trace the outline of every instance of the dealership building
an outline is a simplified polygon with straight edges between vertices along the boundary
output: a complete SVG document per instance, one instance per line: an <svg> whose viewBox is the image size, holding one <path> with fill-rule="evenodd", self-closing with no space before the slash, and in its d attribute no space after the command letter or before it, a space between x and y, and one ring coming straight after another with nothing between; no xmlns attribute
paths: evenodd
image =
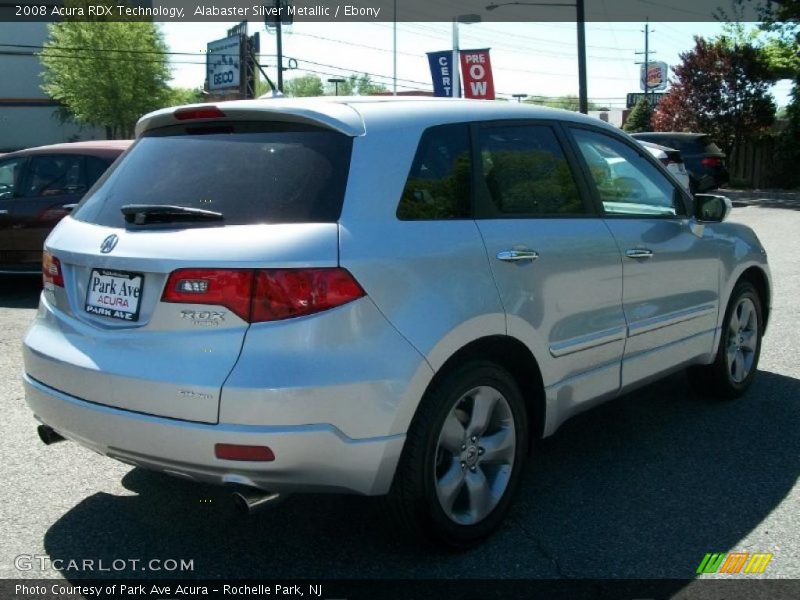
<svg viewBox="0 0 800 600"><path fill-rule="evenodd" d="M3 76L0 80L0 152L7 152L29 147L69 141L105 139L105 130L99 127L82 126L72 121L61 121L59 103L49 98L41 89L41 76L42 68L37 54L47 39L47 22L0 22L0 72Z"/></svg>

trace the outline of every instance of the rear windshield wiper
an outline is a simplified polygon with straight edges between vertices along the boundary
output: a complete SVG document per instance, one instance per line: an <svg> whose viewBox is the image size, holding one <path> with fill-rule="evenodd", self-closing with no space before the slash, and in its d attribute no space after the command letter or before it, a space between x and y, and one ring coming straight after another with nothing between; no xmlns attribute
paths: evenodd
<svg viewBox="0 0 800 600"><path fill-rule="evenodd" d="M224 220L223 213L183 206L167 205L129 204L121 207L120 210L124 216L127 223L139 225L150 223L192 222L211 221L219 221Z"/></svg>

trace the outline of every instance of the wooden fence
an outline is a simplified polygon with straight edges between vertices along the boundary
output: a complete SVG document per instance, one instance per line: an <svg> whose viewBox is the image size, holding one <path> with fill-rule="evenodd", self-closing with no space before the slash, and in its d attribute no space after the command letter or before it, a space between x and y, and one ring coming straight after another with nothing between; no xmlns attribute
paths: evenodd
<svg viewBox="0 0 800 600"><path fill-rule="evenodd" d="M758 188L769 187L772 183L776 139L772 136L765 136L755 139L747 140L735 148L728 160L728 166L731 182L745 185L749 187Z"/></svg>

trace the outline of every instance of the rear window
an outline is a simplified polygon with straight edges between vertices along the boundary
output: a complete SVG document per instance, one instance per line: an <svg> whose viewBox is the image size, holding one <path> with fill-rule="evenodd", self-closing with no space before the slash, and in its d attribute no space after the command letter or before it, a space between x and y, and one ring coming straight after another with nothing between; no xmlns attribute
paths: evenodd
<svg viewBox="0 0 800 600"><path fill-rule="evenodd" d="M222 123L170 127L147 132L97 183L72 214L75 219L117 228L126 226L121 207L134 204L179 206L223 213L223 224L231 225L267 223L336 222L340 216L351 156L352 139L342 134L310 126L273 123Z"/></svg>

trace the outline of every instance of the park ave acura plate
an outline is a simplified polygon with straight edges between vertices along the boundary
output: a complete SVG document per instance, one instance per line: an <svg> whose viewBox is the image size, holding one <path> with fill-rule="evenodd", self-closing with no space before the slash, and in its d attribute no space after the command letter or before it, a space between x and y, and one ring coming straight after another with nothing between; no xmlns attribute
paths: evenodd
<svg viewBox="0 0 800 600"><path fill-rule="evenodd" d="M137 321L139 316L140 299L144 276L139 273L124 272L94 269L91 274L88 287L85 308L86 312L97 315L128 321Z"/></svg>

